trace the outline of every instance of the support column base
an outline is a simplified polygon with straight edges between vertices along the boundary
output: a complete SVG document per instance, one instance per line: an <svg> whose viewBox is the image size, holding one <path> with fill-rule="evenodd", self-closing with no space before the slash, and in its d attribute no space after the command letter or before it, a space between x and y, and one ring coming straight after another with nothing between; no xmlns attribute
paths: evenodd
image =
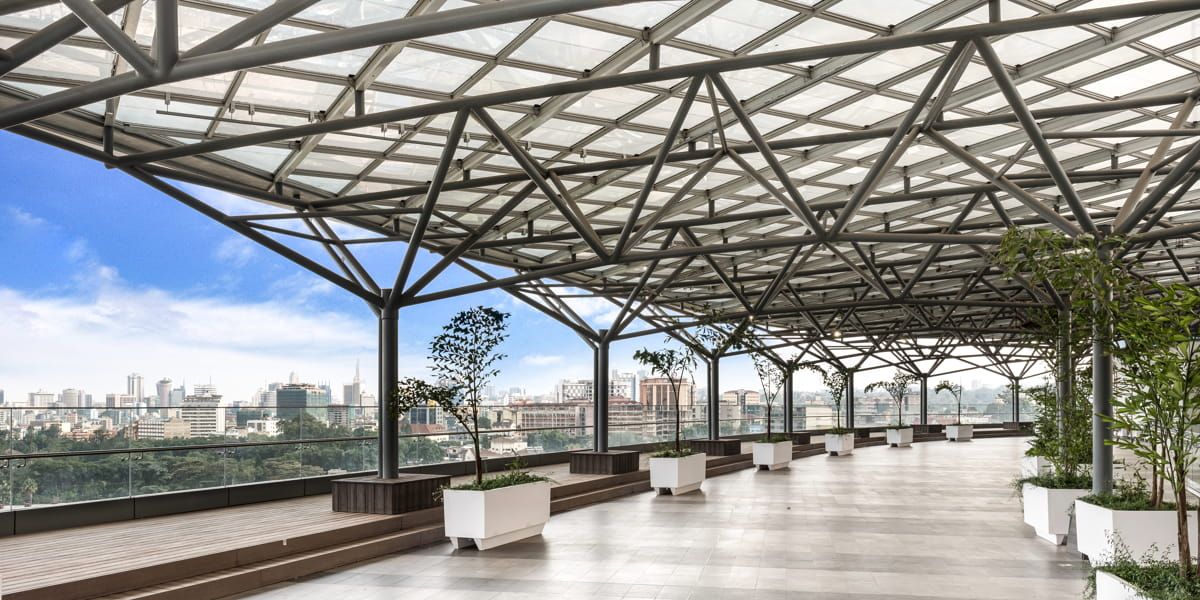
<svg viewBox="0 0 1200 600"><path fill-rule="evenodd" d="M640 453L636 451L612 451L600 452L589 450L569 453L570 474L591 474L614 475L634 472L640 470Z"/></svg>
<svg viewBox="0 0 1200 600"><path fill-rule="evenodd" d="M450 485L450 477L445 475L406 474L394 479L383 479L371 476L336 480L332 482L332 500L334 512L377 514L399 514L441 506L439 490Z"/></svg>
<svg viewBox="0 0 1200 600"><path fill-rule="evenodd" d="M742 444L741 440L735 439L717 439L715 440L692 440L688 441L689 446L695 451L711 456L732 456L742 454Z"/></svg>

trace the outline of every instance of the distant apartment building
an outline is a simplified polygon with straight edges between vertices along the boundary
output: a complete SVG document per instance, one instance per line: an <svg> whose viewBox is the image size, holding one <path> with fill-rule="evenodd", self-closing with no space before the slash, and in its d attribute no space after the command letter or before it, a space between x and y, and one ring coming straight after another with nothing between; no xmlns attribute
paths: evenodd
<svg viewBox="0 0 1200 600"><path fill-rule="evenodd" d="M84 406L84 399L85 395L82 390L71 388L63 390L59 396L59 405L65 408L79 408Z"/></svg>
<svg viewBox="0 0 1200 600"><path fill-rule="evenodd" d="M216 388L204 388L202 393L200 392L201 386L197 386L197 392L191 395L185 396L180 412L180 418L190 425L190 437L200 437L222 435L225 429L225 422L224 411L220 406L221 395L213 393Z"/></svg>
<svg viewBox="0 0 1200 600"><path fill-rule="evenodd" d="M183 439L192 437L192 424L181 417L172 417L163 422L163 439Z"/></svg>
<svg viewBox="0 0 1200 600"><path fill-rule="evenodd" d="M593 406L590 400L584 400L567 403L515 403L511 405L515 410L516 428L524 430L553 428L563 430L570 435L585 435L593 417Z"/></svg>
<svg viewBox="0 0 1200 600"><path fill-rule="evenodd" d="M590 401L593 397L594 384L592 379L561 379L556 385L556 399L558 403Z"/></svg>
<svg viewBox="0 0 1200 600"><path fill-rule="evenodd" d="M661 377L643 378L639 383L639 401L645 412L646 420L654 423L647 426L646 431L658 435L665 435L673 432L676 406L675 391L669 379ZM689 419L694 407L694 387L691 382L685 381L679 384L679 400L677 404L681 420Z"/></svg>
<svg viewBox="0 0 1200 600"><path fill-rule="evenodd" d="M294 419L306 414L311 416L321 421L328 421L328 408L331 402L328 388L306 383L287 383L275 390L276 404L276 414L281 419Z"/></svg>
<svg viewBox="0 0 1200 600"><path fill-rule="evenodd" d="M40 390L36 392L30 392L28 395L28 406L35 407L49 407L54 405L56 401L56 397L54 393L44 390Z"/></svg>
<svg viewBox="0 0 1200 600"><path fill-rule="evenodd" d="M274 436L278 434L278 426L279 420L274 418L269 418L265 419L251 419L246 422L246 432L249 434L255 434L269 436Z"/></svg>
<svg viewBox="0 0 1200 600"><path fill-rule="evenodd" d="M131 425L130 430L132 439L139 440L160 440L164 438L164 421L157 413L151 413L143 416Z"/></svg>

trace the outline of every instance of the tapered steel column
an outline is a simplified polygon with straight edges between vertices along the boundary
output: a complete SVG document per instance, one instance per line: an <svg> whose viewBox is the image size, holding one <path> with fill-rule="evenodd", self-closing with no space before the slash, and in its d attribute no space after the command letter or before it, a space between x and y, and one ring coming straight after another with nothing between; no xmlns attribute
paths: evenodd
<svg viewBox="0 0 1200 600"><path fill-rule="evenodd" d="M928 413L928 375L920 375L920 424L929 424Z"/></svg>
<svg viewBox="0 0 1200 600"><path fill-rule="evenodd" d="M1059 459L1065 463L1066 457L1066 408L1071 402L1073 375L1071 368L1071 328L1072 312L1069 305L1059 310L1060 324L1061 331L1059 340L1058 357L1059 362L1057 376L1058 392L1056 398L1056 423L1059 436Z"/></svg>
<svg viewBox="0 0 1200 600"><path fill-rule="evenodd" d="M1093 322L1093 386L1092 449L1093 495L1111 492L1113 488L1113 449L1109 443L1112 438L1111 425L1108 419L1112 417L1112 388L1113 384L1112 357L1108 342L1111 335L1111 322L1104 318L1096 318ZM1094 304L1097 315L1105 315L1104 303L1111 301L1112 291L1102 276L1097 276L1095 283L1098 289ZM1111 261L1111 248L1104 242L1097 247L1097 258L1103 263ZM1100 228L1102 235L1110 233L1111 228L1106 225Z"/></svg>
<svg viewBox="0 0 1200 600"><path fill-rule="evenodd" d="M719 368L720 358L717 354L707 359L708 391L708 425L709 439L715 440L720 437L720 399Z"/></svg>
<svg viewBox="0 0 1200 600"><path fill-rule="evenodd" d="M1012 412L1014 422L1019 423L1021 419L1020 400L1020 380L1015 378L1011 379L1011 386L1013 407Z"/></svg>
<svg viewBox="0 0 1200 600"><path fill-rule="evenodd" d="M607 337L608 331L601 329L599 333L600 339L595 351L594 403L594 447L597 452L608 452L609 424L609 341Z"/></svg>
<svg viewBox="0 0 1200 600"><path fill-rule="evenodd" d="M855 402L854 385L854 370L848 370L846 373L846 399L845 401L846 427L853 428L855 420L855 410L854 406Z"/></svg>
<svg viewBox="0 0 1200 600"><path fill-rule="evenodd" d="M793 372L790 367L785 366L785 375L783 385L783 393L784 429L786 433L792 433L794 430L793 400L794 392L793 380Z"/></svg>
<svg viewBox="0 0 1200 600"><path fill-rule="evenodd" d="M398 477L399 458L398 445L398 416L394 411L390 400L396 392L398 379L398 307L386 308L386 299L392 290L383 290L384 306L379 317L379 355L380 359L379 382L379 440L380 456L378 473L380 478L390 479Z"/></svg>

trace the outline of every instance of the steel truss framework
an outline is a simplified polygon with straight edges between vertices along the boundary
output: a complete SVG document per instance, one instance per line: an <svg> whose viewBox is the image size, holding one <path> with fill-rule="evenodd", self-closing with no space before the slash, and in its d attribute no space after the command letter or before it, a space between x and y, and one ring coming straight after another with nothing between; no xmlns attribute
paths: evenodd
<svg viewBox="0 0 1200 600"><path fill-rule="evenodd" d="M21 0L0 5L0 126L118 168L363 299L394 332L396 311L407 306L488 290L503 290L568 327L593 347L659 333L699 347L694 327L708 315L755 334L750 349L703 348L709 358L750 351L822 361L850 371L889 365L921 375L982 367L1017 381L1035 369L1036 353L1026 328L1029 310L1053 302L1034 282L1005 280L988 259L1004 230L1013 226L1048 227L1076 236L1107 228L1132 237L1134 250L1126 255L1146 277L1191 282L1200 276L1197 115L1200 1L1167 0L1090 8L1086 1L996 0L914 1L796 0L416 0L382 3L354 0ZM192 195L180 182L239 195L262 208L226 213ZM390 273L369 273L359 256L366 248L401 243L404 256ZM575 310L580 297L611 302L619 316L599 330ZM479 276L477 284L438 289L439 276L455 265ZM439 257L427 272L414 269L419 248Z"/></svg>

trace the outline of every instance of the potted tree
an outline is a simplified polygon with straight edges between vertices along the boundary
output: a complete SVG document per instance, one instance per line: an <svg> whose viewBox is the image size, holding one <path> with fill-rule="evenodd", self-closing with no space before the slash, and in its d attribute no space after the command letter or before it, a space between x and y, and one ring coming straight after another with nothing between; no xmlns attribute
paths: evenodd
<svg viewBox="0 0 1200 600"><path fill-rule="evenodd" d="M823 437L826 451L831 456L844 456L852 454L854 447L854 429L842 426L842 404L847 392L847 378L844 372L836 369L828 370L815 363L801 363L797 368L810 370L820 375L822 381L834 404L835 416L835 426L827 431Z"/></svg>
<svg viewBox="0 0 1200 600"><path fill-rule="evenodd" d="M887 427L887 443L892 447L909 447L913 440L913 428L904 426L903 417L904 399L909 387L917 378L910 374L900 371L896 371L891 380L871 383L864 388L865 393L880 389L886 392L897 410L897 425Z"/></svg>
<svg viewBox="0 0 1200 600"><path fill-rule="evenodd" d="M773 436L772 431L772 415L775 401L782 388L784 375L780 367L770 359L755 352L752 356L753 363L763 389L766 406L766 431L763 440L753 443L753 464L760 469L776 470L787 467L792 459L792 442L789 436Z"/></svg>
<svg viewBox="0 0 1200 600"><path fill-rule="evenodd" d="M1058 429L1056 396L1049 383L1027 389L1026 395L1034 406L1033 436L1020 462L1020 478L1049 474L1051 467L1049 459L1058 452L1057 433Z"/></svg>
<svg viewBox="0 0 1200 600"><path fill-rule="evenodd" d="M1113 241L1092 235L1069 237L1050 230L1012 228L1005 235L994 259L1008 277L1043 284L1053 291L1057 307L1029 310L1030 333L1041 342L1037 347L1058 377L1059 393L1052 406L1042 407L1053 415L1054 427L1035 427L1035 434L1049 446L1050 473L1021 477L1014 483L1022 493L1025 522L1034 527L1039 537L1062 545L1068 532L1075 500L1090 493L1093 479L1082 465L1091 463L1091 435L1092 409L1088 401L1092 385L1090 370L1081 368L1082 358L1091 353L1093 325L1101 325L1111 318L1112 304L1102 300L1110 289L1120 290L1125 280L1119 262L1101 259L1102 249Z"/></svg>
<svg viewBox="0 0 1200 600"><path fill-rule="evenodd" d="M39 488L37 481L31 478L27 478L22 482L21 490L25 498L24 507L31 507L34 503L34 497Z"/></svg>
<svg viewBox="0 0 1200 600"><path fill-rule="evenodd" d="M650 472L651 486L660 494L680 495L700 489L706 475L706 455L684 447L681 441L680 392L684 378L690 378L696 366L696 358L689 350L667 349L657 350L642 349L635 352L634 358L654 373L667 379L672 392L671 407L674 414L674 446L661 449L650 456Z"/></svg>
<svg viewBox="0 0 1200 600"><path fill-rule="evenodd" d="M409 405L423 398L434 401L457 421L474 445L474 482L443 490L445 533L456 549L473 545L482 550L541 534L550 513L550 484L546 478L514 468L502 475L485 479L480 439L480 409L483 388L499 373L495 365L505 357L495 350L506 337L508 314L486 307L477 307L457 313L430 344L431 369L445 387L409 384L404 399Z"/></svg>
<svg viewBox="0 0 1200 600"><path fill-rule="evenodd" d="M962 424L962 385L953 383L948 380L943 380L936 385L935 389L935 393L948 392L953 396L956 402L956 420L954 425L947 426L946 431L946 436L949 441L969 441L973 436L973 425Z"/></svg>
<svg viewBox="0 0 1200 600"><path fill-rule="evenodd" d="M1090 474L1085 466L1091 463L1091 428L1092 410L1086 396L1091 387L1090 368L1076 374L1069 397L1061 405L1061 413L1055 413L1058 406L1057 398L1048 393L1043 395L1039 419L1035 424L1035 435L1039 438L1034 445L1049 448L1044 457L1050 465L1046 472L1022 476L1014 482L1014 487L1021 493L1024 523L1033 527L1038 537L1057 545L1064 544L1070 527L1075 500L1089 494L1092 483ZM1049 423L1038 426L1043 420Z"/></svg>
<svg viewBox="0 0 1200 600"><path fill-rule="evenodd" d="M1114 327L1124 344L1118 348L1122 374L1119 396L1113 400L1112 426L1127 433L1110 442L1133 453L1153 469L1149 487L1139 484L1108 494L1088 496L1076 502L1079 533L1079 549L1095 564L1105 564L1127 551L1126 562L1134 563L1154 550L1174 554L1175 582L1195 581L1199 575L1193 567L1191 559L1197 555L1197 522L1189 521L1188 474L1200 451L1200 338L1196 335L1200 320L1200 292L1188 286L1152 284L1123 310ZM1120 570L1137 581L1150 581L1132 565ZM1164 482L1173 492L1173 498L1166 498Z"/></svg>

